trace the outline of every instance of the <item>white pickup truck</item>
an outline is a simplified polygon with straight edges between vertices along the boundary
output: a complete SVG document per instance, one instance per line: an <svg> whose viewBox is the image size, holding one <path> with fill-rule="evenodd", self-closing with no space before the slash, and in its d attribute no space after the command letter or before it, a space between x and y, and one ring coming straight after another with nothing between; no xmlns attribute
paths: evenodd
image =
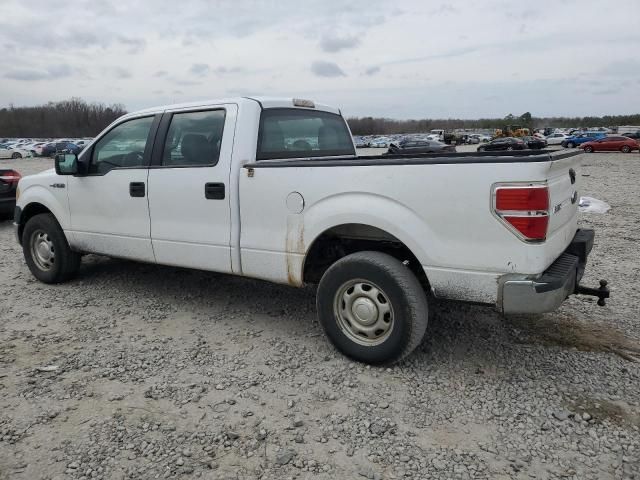
<svg viewBox="0 0 640 480"><path fill-rule="evenodd" d="M338 109L299 99L240 98L152 108L126 115L109 125L78 157L70 154L56 156L55 169L21 179L15 215L16 234L32 274L44 283L65 282L77 273L82 254L92 253L146 262L229 273L297 286L318 283L317 308L320 321L333 345L352 358L369 363L392 363L405 357L419 344L426 331L429 299L447 299L492 305L505 314L554 311L573 292L598 296L602 304L609 293L604 283L599 290L578 286L594 239L593 231L577 229L578 194L580 186L579 153L531 151L495 153L453 153L357 157L348 126Z"/></svg>

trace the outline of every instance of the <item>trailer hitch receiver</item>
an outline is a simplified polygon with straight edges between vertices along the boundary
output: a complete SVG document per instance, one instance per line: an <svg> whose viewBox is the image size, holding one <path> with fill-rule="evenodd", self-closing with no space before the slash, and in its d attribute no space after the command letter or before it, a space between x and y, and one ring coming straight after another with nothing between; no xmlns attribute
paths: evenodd
<svg viewBox="0 0 640 480"><path fill-rule="evenodd" d="M585 295L596 296L598 297L597 305L602 306L606 305L605 299L610 298L610 291L608 287L608 282L605 280L599 280L600 288L591 288L578 285L576 289L576 293Z"/></svg>

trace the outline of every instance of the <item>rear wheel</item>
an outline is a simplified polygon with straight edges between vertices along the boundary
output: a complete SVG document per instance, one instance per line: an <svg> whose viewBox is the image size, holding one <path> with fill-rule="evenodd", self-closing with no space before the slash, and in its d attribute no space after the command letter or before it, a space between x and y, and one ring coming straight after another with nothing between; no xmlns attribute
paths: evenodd
<svg viewBox="0 0 640 480"><path fill-rule="evenodd" d="M18 159L22 158L22 154L18 152L14 152L11 157L13 159Z"/></svg>
<svg viewBox="0 0 640 480"><path fill-rule="evenodd" d="M592 153L594 150L592 146L586 146L584 149L584 151L588 153Z"/></svg>
<svg viewBox="0 0 640 480"><path fill-rule="evenodd" d="M59 283L71 279L79 270L81 255L71 250L62 229L52 214L38 214L27 221L22 237L22 244L25 260L32 274L39 280L45 283Z"/></svg>
<svg viewBox="0 0 640 480"><path fill-rule="evenodd" d="M514 148L511 146L509 146L505 149L508 151L512 151Z"/></svg>
<svg viewBox="0 0 640 480"><path fill-rule="evenodd" d="M574 148L575 146L576 145L572 142L568 142L567 145L568 148Z"/></svg>
<svg viewBox="0 0 640 480"><path fill-rule="evenodd" d="M632 150L631 149L628 145L625 145L621 147L621 151L624 153L628 153Z"/></svg>
<svg viewBox="0 0 640 480"><path fill-rule="evenodd" d="M373 251L365 251L346 256L334 263L321 278L317 294L317 307L320 323L333 345L344 354L356 360L373 364L390 364L402 360L418 346L425 334L428 317L428 311L426 295L415 275L397 259L387 254Z"/></svg>

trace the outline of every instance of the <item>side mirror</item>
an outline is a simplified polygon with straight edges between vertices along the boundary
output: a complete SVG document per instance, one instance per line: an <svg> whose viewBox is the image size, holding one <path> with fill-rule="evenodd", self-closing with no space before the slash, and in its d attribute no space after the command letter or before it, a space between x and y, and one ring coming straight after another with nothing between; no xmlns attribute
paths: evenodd
<svg viewBox="0 0 640 480"><path fill-rule="evenodd" d="M78 166L77 155L72 153L68 153L64 154L57 154L55 157L55 170L57 175L74 175L78 173Z"/></svg>

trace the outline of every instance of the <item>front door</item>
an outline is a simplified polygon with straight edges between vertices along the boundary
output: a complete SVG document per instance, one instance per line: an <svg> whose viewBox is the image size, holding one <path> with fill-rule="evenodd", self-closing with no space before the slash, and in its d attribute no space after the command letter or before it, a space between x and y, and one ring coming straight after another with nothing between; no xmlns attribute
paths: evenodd
<svg viewBox="0 0 640 480"><path fill-rule="evenodd" d="M69 177L68 190L71 223L70 240L73 247L82 251L149 262L154 261L150 235L149 207L147 197L147 177L155 133L160 115L127 120L115 126L99 139L80 159L86 165L86 175Z"/></svg>
<svg viewBox="0 0 640 480"><path fill-rule="evenodd" d="M173 265L223 272L231 272L231 259L230 170L237 105L222 105L201 110L168 112L164 115L156 143L153 161L149 171L149 200L152 243L157 263Z"/></svg>

